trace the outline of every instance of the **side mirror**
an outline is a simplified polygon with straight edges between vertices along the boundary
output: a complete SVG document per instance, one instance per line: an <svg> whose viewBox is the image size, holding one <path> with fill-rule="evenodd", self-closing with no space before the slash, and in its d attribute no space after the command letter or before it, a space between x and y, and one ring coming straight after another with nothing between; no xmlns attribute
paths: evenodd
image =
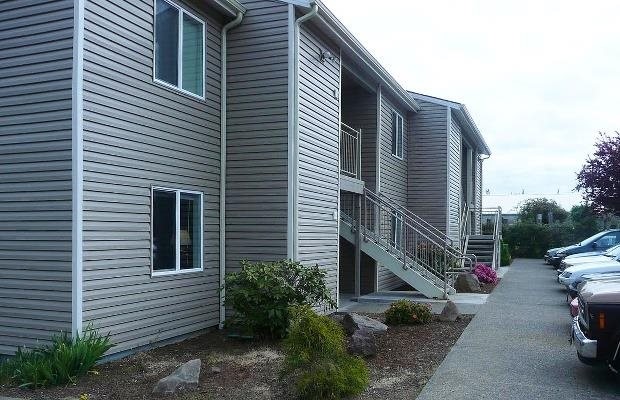
<svg viewBox="0 0 620 400"><path fill-rule="evenodd" d="M598 243L597 242L593 242L592 244L592 248L595 249L598 247Z"/></svg>

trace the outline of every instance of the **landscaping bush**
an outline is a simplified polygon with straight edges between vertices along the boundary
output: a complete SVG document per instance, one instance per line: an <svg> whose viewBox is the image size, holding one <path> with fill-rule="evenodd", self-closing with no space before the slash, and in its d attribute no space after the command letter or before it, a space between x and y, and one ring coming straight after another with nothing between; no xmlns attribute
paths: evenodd
<svg viewBox="0 0 620 400"><path fill-rule="evenodd" d="M225 277L226 303L232 306L234 313L228 324L240 330L244 333L267 338L284 338L289 324L289 310L291 306L302 305L333 307L337 306L325 284L325 272L320 270L318 265L311 267L304 266L299 263L285 260L272 263L257 263L241 262L241 272L231 273Z"/></svg>
<svg viewBox="0 0 620 400"><path fill-rule="evenodd" d="M386 322L389 325L400 325L423 324L430 322L432 318L431 307L427 304L415 303L408 300L398 300L390 305L385 314Z"/></svg>
<svg viewBox="0 0 620 400"><path fill-rule="evenodd" d="M497 275L495 270L486 264L482 263L477 263L472 273L477 276L479 282L483 283L496 284L498 281Z"/></svg>
<svg viewBox="0 0 620 400"><path fill-rule="evenodd" d="M75 384L78 378L86 374L103 355L107 351L112 347L108 336L102 336L89 326L82 335L77 335L74 341L65 333L54 336L51 344L37 349L25 350L20 348L14 356L0 364L0 382L8 383L22 387L32 388L61 385L70 383Z"/></svg>
<svg viewBox="0 0 620 400"><path fill-rule="evenodd" d="M531 222L518 222L504 228L503 233L503 239L509 246L509 251L513 257L541 258L549 248L560 247L575 243L585 238L576 238L571 222L547 224L539 224Z"/></svg>
<svg viewBox="0 0 620 400"><path fill-rule="evenodd" d="M500 262L501 266L508 266L511 264L512 260L509 247L507 243L501 243L501 257Z"/></svg>
<svg viewBox="0 0 620 400"><path fill-rule="evenodd" d="M291 323L288 336L284 342L285 357L283 374L294 377L296 394L302 399L338 399L359 394L366 388L369 382L369 373L364 359L347 354L343 329L339 324L328 317L319 315L308 306L300 306L291 309Z"/></svg>

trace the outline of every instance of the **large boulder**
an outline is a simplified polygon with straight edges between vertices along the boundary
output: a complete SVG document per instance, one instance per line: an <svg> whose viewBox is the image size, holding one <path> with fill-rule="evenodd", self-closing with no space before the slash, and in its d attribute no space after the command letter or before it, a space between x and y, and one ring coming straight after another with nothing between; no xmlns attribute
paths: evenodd
<svg viewBox="0 0 620 400"><path fill-rule="evenodd" d="M455 284L455 288L457 292L464 293L475 293L481 290L479 281L476 275L469 273L462 273L458 275Z"/></svg>
<svg viewBox="0 0 620 400"><path fill-rule="evenodd" d="M345 313L342 320L342 324L344 328L348 335L351 335L357 331L357 330L364 329L374 334L382 334L386 332L388 328L385 324L371 318L354 313Z"/></svg>
<svg viewBox="0 0 620 400"><path fill-rule="evenodd" d="M461 316L459 312L458 308L454 302L448 300L443 309L439 317L439 321L449 322L453 322L460 318Z"/></svg>
<svg viewBox="0 0 620 400"><path fill-rule="evenodd" d="M160 394L175 394L186 389L195 387L198 385L201 366L201 359L195 359L187 362L179 367L170 375L158 381L153 390L153 393Z"/></svg>
<svg viewBox="0 0 620 400"><path fill-rule="evenodd" d="M355 331L351 336L348 345L348 351L352 354L359 355L364 357L368 357L376 355L377 351L377 347L374 335L372 332L364 328Z"/></svg>

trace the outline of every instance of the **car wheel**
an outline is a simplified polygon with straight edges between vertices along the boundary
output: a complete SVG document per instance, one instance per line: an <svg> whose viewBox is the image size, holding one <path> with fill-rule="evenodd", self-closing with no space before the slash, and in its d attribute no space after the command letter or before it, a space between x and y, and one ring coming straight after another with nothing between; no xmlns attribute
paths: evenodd
<svg viewBox="0 0 620 400"><path fill-rule="evenodd" d="M618 375L620 372L620 333L618 333L612 342L614 344L611 350L611 354L609 355L608 364L609 368Z"/></svg>

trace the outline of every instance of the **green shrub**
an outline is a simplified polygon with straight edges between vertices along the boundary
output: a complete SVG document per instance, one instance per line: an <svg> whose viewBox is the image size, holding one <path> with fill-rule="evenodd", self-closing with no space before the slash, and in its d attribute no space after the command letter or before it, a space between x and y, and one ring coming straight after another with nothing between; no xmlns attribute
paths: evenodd
<svg viewBox="0 0 620 400"><path fill-rule="evenodd" d="M408 300L398 300L390 305L385 314L387 325L400 325L423 324L430 322L432 318L431 307L427 304L415 303Z"/></svg>
<svg viewBox="0 0 620 400"><path fill-rule="evenodd" d="M0 364L0 381L11 384L29 388L60 385L70 383L76 383L78 378L88 372L103 355L107 351L112 347L108 336L102 336L89 326L82 335L77 335L74 341L65 333L54 336L50 345L31 350L19 349L13 357Z"/></svg>
<svg viewBox="0 0 620 400"><path fill-rule="evenodd" d="M509 246L510 253L514 257L541 258L548 249L558 247L566 246L584 239L583 237L577 239L572 223L570 222L547 224L539 224L531 222L519 222L505 227L503 231L503 239Z"/></svg>
<svg viewBox="0 0 620 400"><path fill-rule="evenodd" d="M507 266L511 264L512 260L509 247L507 243L502 243L501 246L501 255L500 253L501 259L501 266Z"/></svg>
<svg viewBox="0 0 620 400"><path fill-rule="evenodd" d="M338 323L325 316L318 315L309 306L300 306L291 310L291 324L288 337L284 341L285 358L283 374L293 376L297 395L302 399L338 399L359 394L369 385L369 373L364 359L347 354L343 329Z"/></svg>
<svg viewBox="0 0 620 400"><path fill-rule="evenodd" d="M234 316L228 321L229 325L241 330L246 334L270 338L281 338L285 336L289 323L289 310L290 306L305 305L331 307L337 306L325 284L326 273L320 270L318 265L311 267L304 266L299 263L285 260L272 263L257 263L241 262L241 271L227 275L225 280L226 302L233 308Z"/></svg>

